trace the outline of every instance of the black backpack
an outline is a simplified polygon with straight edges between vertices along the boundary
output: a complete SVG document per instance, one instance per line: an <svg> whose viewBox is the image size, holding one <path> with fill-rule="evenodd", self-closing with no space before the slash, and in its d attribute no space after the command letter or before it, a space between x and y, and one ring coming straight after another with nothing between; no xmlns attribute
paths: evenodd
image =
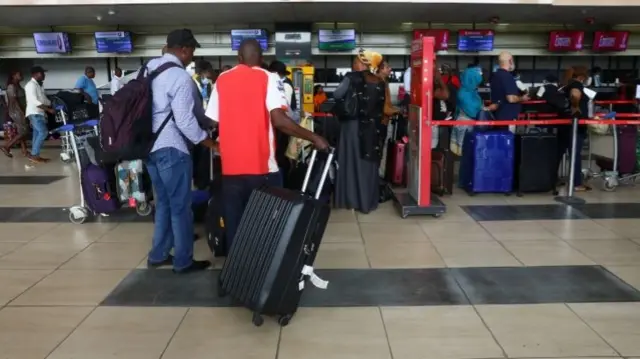
<svg viewBox="0 0 640 359"><path fill-rule="evenodd" d="M557 86L549 85L545 85L545 91L542 97L543 100L545 100L551 111L556 112L560 115L564 115L569 113L570 109L570 105L567 94L565 93L564 88L558 88Z"/></svg>

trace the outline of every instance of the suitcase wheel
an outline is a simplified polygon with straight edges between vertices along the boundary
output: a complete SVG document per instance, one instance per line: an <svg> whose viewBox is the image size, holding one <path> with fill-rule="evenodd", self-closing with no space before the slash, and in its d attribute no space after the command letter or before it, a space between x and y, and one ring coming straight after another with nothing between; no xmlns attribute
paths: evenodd
<svg viewBox="0 0 640 359"><path fill-rule="evenodd" d="M252 322L256 327L259 327L263 325L264 321L263 317L259 314L258 313L254 313L253 315Z"/></svg>
<svg viewBox="0 0 640 359"><path fill-rule="evenodd" d="M220 280L218 280L217 285L217 296L221 298L226 296L227 294L227 293L224 289Z"/></svg>
<svg viewBox="0 0 640 359"><path fill-rule="evenodd" d="M503 195L507 196L511 196L511 192L508 192Z"/></svg>
<svg viewBox="0 0 640 359"><path fill-rule="evenodd" d="M518 197L523 197L524 196L522 192L517 192L516 195Z"/></svg>
<svg viewBox="0 0 640 359"><path fill-rule="evenodd" d="M287 326L292 318L294 316L292 315L281 315L278 320L278 324L282 327Z"/></svg>

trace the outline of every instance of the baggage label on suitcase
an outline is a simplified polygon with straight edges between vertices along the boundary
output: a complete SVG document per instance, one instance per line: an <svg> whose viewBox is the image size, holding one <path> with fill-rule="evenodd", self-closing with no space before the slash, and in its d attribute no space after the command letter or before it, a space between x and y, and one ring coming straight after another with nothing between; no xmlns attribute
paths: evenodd
<svg viewBox="0 0 640 359"><path fill-rule="evenodd" d="M263 323L262 315L280 315L279 324L285 326L296 312L306 280L310 280L312 285L325 289L328 283L319 278L313 270L313 264L330 215L330 206L319 199L333 161L334 152L332 148L329 153L313 198L305 192L309 186L318 151L313 151L303 183L303 192L281 188L266 187L252 191L251 195L219 277L219 295L229 294L254 312L253 322L257 327Z"/></svg>

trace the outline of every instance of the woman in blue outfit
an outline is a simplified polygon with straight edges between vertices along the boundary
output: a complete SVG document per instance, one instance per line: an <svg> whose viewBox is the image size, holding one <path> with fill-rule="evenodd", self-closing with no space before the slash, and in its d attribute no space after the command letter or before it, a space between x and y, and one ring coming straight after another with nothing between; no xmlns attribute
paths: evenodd
<svg viewBox="0 0 640 359"><path fill-rule="evenodd" d="M480 112L485 109L481 98L478 92L478 86L482 84L483 80L482 71L479 67L471 67L464 70L460 76L461 86L457 93L455 119L462 121L476 120ZM461 156L463 151L463 144L465 135L473 130L473 126L455 126L452 131L451 146L451 151L456 155ZM459 186L463 187L462 180L463 176L459 176Z"/></svg>

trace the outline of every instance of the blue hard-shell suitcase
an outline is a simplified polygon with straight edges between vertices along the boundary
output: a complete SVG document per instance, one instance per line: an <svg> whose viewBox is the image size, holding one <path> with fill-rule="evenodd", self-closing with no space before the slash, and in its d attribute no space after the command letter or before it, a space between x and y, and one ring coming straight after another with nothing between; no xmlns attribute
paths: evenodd
<svg viewBox="0 0 640 359"><path fill-rule="evenodd" d="M469 194L482 193L511 193L513 188L514 162L514 133L507 131L493 131L491 132L478 132L468 133L464 142L460 174L462 183Z"/></svg>

